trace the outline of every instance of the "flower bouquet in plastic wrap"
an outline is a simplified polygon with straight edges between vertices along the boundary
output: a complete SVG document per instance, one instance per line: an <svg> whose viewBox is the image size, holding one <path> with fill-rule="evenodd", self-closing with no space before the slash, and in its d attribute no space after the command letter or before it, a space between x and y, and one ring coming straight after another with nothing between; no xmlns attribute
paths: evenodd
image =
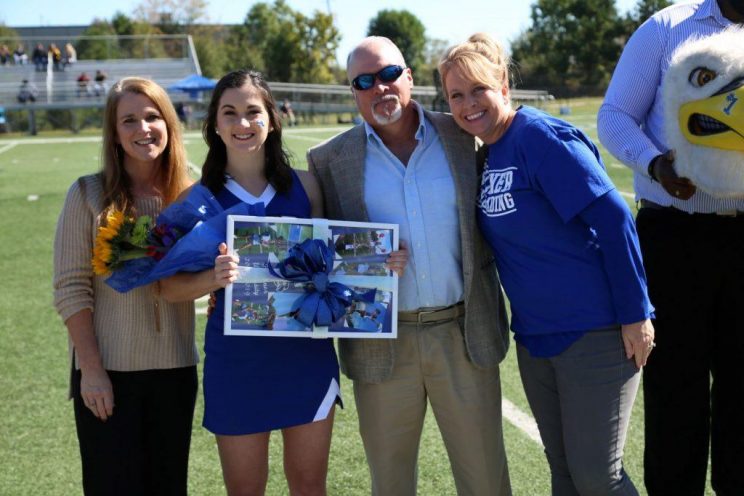
<svg viewBox="0 0 744 496"><path fill-rule="evenodd" d="M226 219L228 215L264 215L264 203L250 205L241 203L225 211L208 188L197 183L183 202L173 204L163 210L154 224L149 216L132 217L114 209L109 215L105 225L100 227L94 245L92 263L96 275L109 275L105 282L118 292L125 292L180 272L196 272L213 267L219 244L226 240Z"/></svg>

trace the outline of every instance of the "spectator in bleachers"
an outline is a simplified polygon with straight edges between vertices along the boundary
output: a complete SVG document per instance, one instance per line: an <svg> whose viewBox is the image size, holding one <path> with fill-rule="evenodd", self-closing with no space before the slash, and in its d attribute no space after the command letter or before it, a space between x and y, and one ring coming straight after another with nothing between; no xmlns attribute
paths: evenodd
<svg viewBox="0 0 744 496"><path fill-rule="evenodd" d="M17 97L18 103L31 103L35 102L38 94L38 90L34 84L28 80L24 79L21 85Z"/></svg>
<svg viewBox="0 0 744 496"><path fill-rule="evenodd" d="M28 56L25 51L23 44L19 44L13 53L14 61L16 65L26 65L28 62Z"/></svg>
<svg viewBox="0 0 744 496"><path fill-rule="evenodd" d="M288 99L284 99L280 107L282 119L288 121L288 126L292 127L296 125L296 120L295 115L290 102Z"/></svg>
<svg viewBox="0 0 744 496"><path fill-rule="evenodd" d="M36 71L43 71L46 69L48 58L47 52L44 48L44 46L42 43L38 43L36 47L32 53L32 62L34 63Z"/></svg>
<svg viewBox="0 0 744 496"><path fill-rule="evenodd" d="M60 49L54 43L50 43L48 51L48 57L50 57L52 61L54 70L57 71L62 70L61 61L62 63L62 55Z"/></svg>
<svg viewBox="0 0 744 496"><path fill-rule="evenodd" d="M0 65L4 66L6 65L10 65L12 61L12 55L7 45L3 44L4 45L0 45Z"/></svg>
<svg viewBox="0 0 744 496"><path fill-rule="evenodd" d="M82 72L76 80L77 82L77 97L86 96L91 96L90 79L86 72Z"/></svg>
<svg viewBox="0 0 744 496"><path fill-rule="evenodd" d="M185 128L188 129L191 118L193 111L192 107L188 103L178 102L175 106L176 112L178 116L180 121L184 124Z"/></svg>
<svg viewBox="0 0 744 496"><path fill-rule="evenodd" d="M97 70L94 79L94 84L93 89L96 96L102 96L106 94L107 90L107 85L106 81L107 77L106 73L101 70Z"/></svg>
<svg viewBox="0 0 744 496"><path fill-rule="evenodd" d="M68 66L70 66L77 62L77 57L76 50L71 43L67 43L64 48L63 69L64 69Z"/></svg>

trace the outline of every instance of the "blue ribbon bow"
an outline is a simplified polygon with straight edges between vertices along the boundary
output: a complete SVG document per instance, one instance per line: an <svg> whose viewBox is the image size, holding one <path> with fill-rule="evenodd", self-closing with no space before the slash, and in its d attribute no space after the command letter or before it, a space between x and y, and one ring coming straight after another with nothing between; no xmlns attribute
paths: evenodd
<svg viewBox="0 0 744 496"><path fill-rule="evenodd" d="M295 245L289 249L287 258L274 266L270 263L268 267L272 275L293 282L306 282L305 293L294 302L291 311L295 319L310 328L313 324L319 326L329 326L345 315L346 311L353 301L374 302L376 288L363 293L358 293L342 283L336 282L329 282L328 276L333 267L334 252L327 244L320 240L314 239L308 239Z"/></svg>

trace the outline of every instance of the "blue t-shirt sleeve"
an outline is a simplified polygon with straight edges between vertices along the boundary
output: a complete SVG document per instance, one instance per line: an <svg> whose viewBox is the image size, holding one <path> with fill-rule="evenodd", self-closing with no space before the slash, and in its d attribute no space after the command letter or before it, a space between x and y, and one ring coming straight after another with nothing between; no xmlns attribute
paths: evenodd
<svg viewBox="0 0 744 496"><path fill-rule="evenodd" d="M579 214L580 219L595 231L602 256L603 266L608 278L613 303L619 323L629 324L641 321L652 316L653 308L649 300L646 277L642 261L639 243L632 215L626 203L616 190L612 190L589 205Z"/></svg>
<svg viewBox="0 0 744 496"><path fill-rule="evenodd" d="M596 199L615 188L598 158L598 152L588 139L584 140L579 130L568 126L558 129L541 121L535 121L529 126L522 145L527 156L526 163L530 164L533 182L555 209L563 222L567 223Z"/></svg>

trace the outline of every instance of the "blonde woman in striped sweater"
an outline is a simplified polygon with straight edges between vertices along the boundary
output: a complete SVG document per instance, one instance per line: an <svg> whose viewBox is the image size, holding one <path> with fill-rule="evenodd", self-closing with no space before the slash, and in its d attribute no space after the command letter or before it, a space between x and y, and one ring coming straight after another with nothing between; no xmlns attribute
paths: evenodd
<svg viewBox="0 0 744 496"><path fill-rule="evenodd" d="M190 184L177 115L165 91L153 81L137 78L124 78L109 91L104 116L102 171L97 174L81 177L70 188L58 222L54 250L54 287L55 305L69 332L71 364L71 391L82 462L85 495L186 494L189 444L197 384L193 302L171 304L160 300L158 282L120 295L104 283L105 277L94 275L90 260L97 228L106 222L107 213L115 209L134 215L155 216Z"/></svg>

